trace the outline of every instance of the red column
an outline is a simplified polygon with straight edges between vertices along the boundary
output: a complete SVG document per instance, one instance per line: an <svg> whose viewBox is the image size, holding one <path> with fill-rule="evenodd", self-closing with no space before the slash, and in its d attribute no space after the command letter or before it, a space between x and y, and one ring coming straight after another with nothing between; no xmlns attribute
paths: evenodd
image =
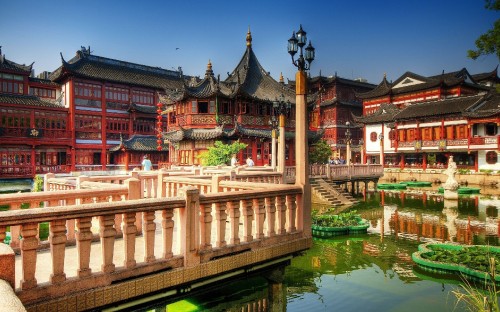
<svg viewBox="0 0 500 312"><path fill-rule="evenodd" d="M74 82L71 78L68 85L69 91L69 105L70 109L69 122L69 126L71 134L71 145L72 149L71 158L71 171L75 171L76 169L76 144L75 121L75 114L74 91Z"/></svg>
<svg viewBox="0 0 500 312"><path fill-rule="evenodd" d="M130 156L130 152L128 150L126 151L125 152L125 170L128 171L129 169Z"/></svg>
<svg viewBox="0 0 500 312"><path fill-rule="evenodd" d="M426 155L427 157L426 153L423 153L422 156L422 166L423 170L426 170L427 168L427 159Z"/></svg>
<svg viewBox="0 0 500 312"><path fill-rule="evenodd" d="M102 112L101 123L101 137L102 141L101 152L101 162L102 170L106 170L107 158L107 150L106 123L106 107L105 88L105 84L101 85L101 108Z"/></svg>

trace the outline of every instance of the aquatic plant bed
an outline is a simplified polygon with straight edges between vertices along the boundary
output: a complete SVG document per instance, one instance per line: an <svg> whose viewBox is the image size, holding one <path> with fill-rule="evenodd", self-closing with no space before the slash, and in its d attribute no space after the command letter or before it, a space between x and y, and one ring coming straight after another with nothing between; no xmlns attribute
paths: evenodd
<svg viewBox="0 0 500 312"><path fill-rule="evenodd" d="M407 181L405 182L401 182L398 184L404 185L408 187L430 187L432 186L432 182L418 181Z"/></svg>
<svg viewBox="0 0 500 312"><path fill-rule="evenodd" d="M382 190L405 190L407 186L405 184L395 183L379 183L381 184L377 184L377 189Z"/></svg>
<svg viewBox="0 0 500 312"><path fill-rule="evenodd" d="M426 243L418 246L418 251L412 254L412 259L422 269L436 273L450 274L449 273L455 274L459 273L466 278L472 280L481 281L490 280L490 258L495 259L493 264L495 272L500 272L500 247L496 247L483 245L466 246L447 244ZM500 285L500 275L495 275L495 283Z"/></svg>
<svg viewBox="0 0 500 312"><path fill-rule="evenodd" d="M334 237L343 235L366 234L369 226L368 221L363 219L358 215L351 213L344 213L339 215L325 215L313 216L312 225L312 234L314 237L325 238Z"/></svg>
<svg viewBox="0 0 500 312"><path fill-rule="evenodd" d="M460 195L476 194L480 194L480 188L468 187L460 187L457 189L457 193ZM439 193L444 193L444 189L443 187L439 187L438 190Z"/></svg>

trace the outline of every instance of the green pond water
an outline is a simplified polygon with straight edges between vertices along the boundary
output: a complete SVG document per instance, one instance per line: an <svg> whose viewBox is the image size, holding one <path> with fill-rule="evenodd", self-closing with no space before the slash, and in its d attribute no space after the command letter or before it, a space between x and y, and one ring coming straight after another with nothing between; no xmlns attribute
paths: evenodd
<svg viewBox="0 0 500 312"><path fill-rule="evenodd" d="M407 192L372 192L361 198L361 203L348 210L355 210L371 222L368 234L330 239L314 239L312 248L299 257L294 258L286 268L282 292L271 291L271 285L262 277L251 277L211 288L202 293L188 294L181 299L144 304L138 311L166 310L170 312L177 311L270 311L270 294L273 293L274 301L281 299L280 310L296 311L463 311L467 308L457 301L451 291L459 289L460 276L430 274L419 269L411 260L411 254L416 251L420 243L431 241L451 241L463 244L481 244L500 245L498 235L499 229L498 214L500 199L498 195L461 196L458 201L447 202L435 191L413 191Z"/></svg>

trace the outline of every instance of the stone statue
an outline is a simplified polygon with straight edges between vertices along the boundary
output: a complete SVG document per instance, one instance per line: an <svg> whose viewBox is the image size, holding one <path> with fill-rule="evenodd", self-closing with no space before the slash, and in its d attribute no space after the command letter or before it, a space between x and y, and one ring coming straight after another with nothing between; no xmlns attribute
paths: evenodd
<svg viewBox="0 0 500 312"><path fill-rule="evenodd" d="M457 190L459 186L459 184L455 178L455 173L457 172L457 168L456 164L453 160L453 156L450 156L449 159L448 163L448 167L444 172L448 177L446 181L443 186L444 190L444 198L447 199L458 199L458 195Z"/></svg>

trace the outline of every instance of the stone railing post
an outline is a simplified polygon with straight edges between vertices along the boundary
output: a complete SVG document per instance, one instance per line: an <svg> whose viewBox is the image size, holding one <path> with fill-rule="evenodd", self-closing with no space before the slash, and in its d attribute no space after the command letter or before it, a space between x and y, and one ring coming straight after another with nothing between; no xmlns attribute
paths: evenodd
<svg viewBox="0 0 500 312"><path fill-rule="evenodd" d="M87 176L81 175L83 176L78 176L76 180L76 183L75 188L77 189L81 189L82 187L81 188L82 183L89 180L89 177Z"/></svg>
<svg viewBox="0 0 500 312"><path fill-rule="evenodd" d="M236 179L236 172L233 170L231 170L230 173L230 181L235 181Z"/></svg>
<svg viewBox="0 0 500 312"><path fill-rule="evenodd" d="M169 173L164 169L160 169L158 172L157 190L156 195L157 193L157 198L162 198L167 197L166 190L166 183L164 183L163 179L169 175Z"/></svg>
<svg viewBox="0 0 500 312"><path fill-rule="evenodd" d="M195 187L187 186L181 188L179 191L179 195L183 196L186 202L186 206L184 209L180 209L179 213L180 225L180 239L181 253L184 258L184 267L191 267L200 263L200 257L198 256L199 242L199 199L200 191Z"/></svg>
<svg viewBox="0 0 500 312"><path fill-rule="evenodd" d="M141 191L141 184L139 179L135 178L130 178L126 180L125 179L124 184L128 190L128 200L133 200L142 198L141 197L140 193ZM140 234L142 233L142 213L137 212L139 213L136 213L136 220L135 224L137 229L137 233ZM133 175L138 172L132 172L132 176Z"/></svg>
<svg viewBox="0 0 500 312"><path fill-rule="evenodd" d="M330 165L328 164L324 165L326 166L326 175L328 180L331 180L332 177L331 176Z"/></svg>
<svg viewBox="0 0 500 312"><path fill-rule="evenodd" d="M224 177L220 175L217 174L217 175L212 176L211 193L217 193L221 191L219 188L220 182L223 181Z"/></svg>
<svg viewBox="0 0 500 312"><path fill-rule="evenodd" d="M0 279L8 282L13 289L15 289L15 254L12 248L4 243L0 243Z"/></svg>
<svg viewBox="0 0 500 312"><path fill-rule="evenodd" d="M48 173L44 175L44 191L48 191L50 190L49 185L49 180L53 178L55 178L55 174L53 173Z"/></svg>

